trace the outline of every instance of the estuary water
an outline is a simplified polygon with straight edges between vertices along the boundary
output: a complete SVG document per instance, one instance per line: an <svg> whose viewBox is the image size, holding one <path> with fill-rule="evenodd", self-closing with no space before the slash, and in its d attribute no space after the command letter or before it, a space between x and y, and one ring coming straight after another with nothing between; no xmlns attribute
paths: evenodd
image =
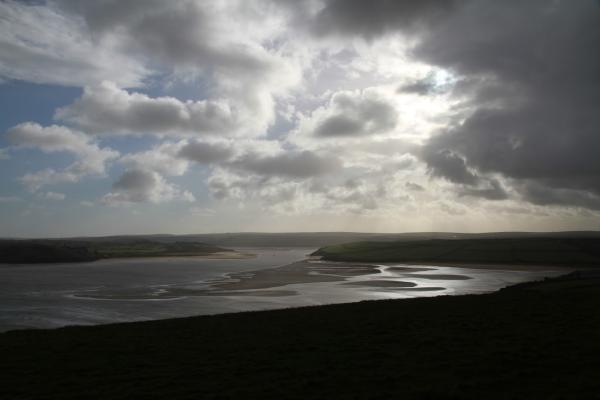
<svg viewBox="0 0 600 400"><path fill-rule="evenodd" d="M278 268L302 260L316 249L304 248L237 248L239 252L256 254L254 258L240 259L162 258L104 260L86 263L20 265L0 264L0 331L29 328L52 328L70 325L86 325L190 316L369 300L491 292L511 284L564 274L569 270L553 268L539 268L524 270L488 269L399 265L375 265L368 273L352 264L347 269L344 263L298 263L299 267L294 269ZM244 289L226 290L228 282L240 285ZM224 284L217 290L213 287Z"/></svg>

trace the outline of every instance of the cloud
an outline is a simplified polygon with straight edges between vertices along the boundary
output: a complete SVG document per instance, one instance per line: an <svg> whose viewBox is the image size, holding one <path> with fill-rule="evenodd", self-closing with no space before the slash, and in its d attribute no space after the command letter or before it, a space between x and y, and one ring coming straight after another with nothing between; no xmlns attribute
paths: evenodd
<svg viewBox="0 0 600 400"><path fill-rule="evenodd" d="M600 109L600 57L596 49L600 47L600 27L597 20L599 9L597 2L558 2L530 1L517 6L505 2L483 1L452 1L390 2L383 0L371 2L329 0L312 17L311 26L315 35L336 36L342 40L361 37L373 43L389 34L400 34L400 40L408 38L411 42L407 55L414 61L421 62L449 73L456 82L453 88L447 87L451 99L459 103L453 121L427 142L420 153L432 174L460 185L478 186L481 182L478 177L499 174L517 185L519 181L534 182L550 190L567 190L587 192L591 196L600 195L600 166L596 155L599 149ZM334 114L324 127L333 132L359 132L358 122ZM417 80L401 85L399 92L425 96L433 94L430 81ZM500 191L470 188L485 196L501 196Z"/></svg>
<svg viewBox="0 0 600 400"><path fill-rule="evenodd" d="M471 187L464 187L458 190L459 196L466 196L479 198L483 198L489 200L505 200L509 198L509 196L507 192L497 180L491 179L493 180L485 181L479 186L484 186L475 188Z"/></svg>
<svg viewBox="0 0 600 400"><path fill-rule="evenodd" d="M318 35L336 34L341 35L356 35L371 39L389 32L397 30L413 30L419 28L425 28L437 22L453 9L457 1L443 0L399 1L377 0L366 1L358 0L329 0L314 18L313 31Z"/></svg>
<svg viewBox="0 0 600 400"><path fill-rule="evenodd" d="M437 74L431 73L424 78L415 80L409 81L399 86L397 89L397 94L415 94L421 96L435 95L447 92L452 88L451 82L447 81L448 77L444 78L443 76L438 76L444 74Z"/></svg>
<svg viewBox="0 0 600 400"><path fill-rule="evenodd" d="M521 195L528 201L534 204L545 206L564 206L587 208L593 210L600 210L600 196L588 191L559 188L550 188L533 181L519 185L518 189Z"/></svg>
<svg viewBox="0 0 600 400"><path fill-rule="evenodd" d="M456 94L467 98L465 106L469 113L459 116L460 121L445 132L431 139L422 153L434 173L461 183L472 178L457 166L459 157L469 169L481 174L500 174L515 181L534 182L536 188L555 194L553 202L568 205L593 207L593 202L567 194L578 192L587 200L600 195L600 166L597 155L600 144L600 115L597 111L600 107L600 57L596 49L600 47L600 26L597 19L600 9L595 2L528 2L515 7L505 3L483 1L466 4L429 32L413 52L420 59L451 71L463 80L456 88ZM453 154L454 162L442 166L434 155ZM549 196L528 195L524 198L535 203ZM477 32L478 40L471 40L472 32Z"/></svg>
<svg viewBox="0 0 600 400"><path fill-rule="evenodd" d="M417 183L411 182L410 181L405 183L405 187L409 190L414 191L425 191L425 188Z"/></svg>
<svg viewBox="0 0 600 400"><path fill-rule="evenodd" d="M8 1L0 3L3 18L0 25L0 78L85 87L87 91L78 102L60 111L56 116L84 131L107 134L214 134L260 136L275 122L277 97L285 96L302 81L302 55L280 50L279 45L287 34L283 15L276 6L250 5L237 1L211 2L186 0L169 2L151 0L142 2L54 0L42 3ZM123 88L142 87L152 82L167 87L170 82L197 86L207 99L193 102L184 102L168 97L151 98L137 93L118 92ZM111 100L119 101L112 108ZM107 88L104 81L113 83Z"/></svg>
<svg viewBox="0 0 600 400"><path fill-rule="evenodd" d="M123 164L130 169L145 169L154 171L164 176L180 176L185 174L189 167L189 161L178 156L180 149L188 142L184 141L179 142L165 142L155 146L150 150L127 154L119 159L119 163Z"/></svg>
<svg viewBox="0 0 600 400"><path fill-rule="evenodd" d="M40 4L10 1L1 1L0 7L0 78L23 80L32 82L81 86L107 79L115 80L119 85L130 86L138 86L149 72L139 60L130 57L116 48L114 42L95 43L77 19L70 18L47 4Z"/></svg>
<svg viewBox="0 0 600 400"><path fill-rule="evenodd" d="M113 184L111 192L107 194L102 198L102 203L110 205L121 205L131 203L142 203L146 202L159 203L175 200L191 202L195 200L193 195L188 191L181 190L175 185L167 183L159 174L153 171L138 169L130 169L125 171L117 181Z"/></svg>
<svg viewBox="0 0 600 400"><path fill-rule="evenodd" d="M46 199L57 201L60 201L65 200L66 196L64 193L61 193L49 191L44 193L43 196Z"/></svg>
<svg viewBox="0 0 600 400"><path fill-rule="evenodd" d="M228 164L237 170L243 172L248 172L262 176L269 177L275 176L296 179L300 179L332 173L340 169L342 165L340 161L334 156L320 156L309 151L304 151L300 152L289 152L277 155L263 156L252 154L247 154Z"/></svg>
<svg viewBox="0 0 600 400"><path fill-rule="evenodd" d="M230 13L236 13L236 3L213 5L203 2L185 0L169 3L154 0L139 2L104 1L91 3L69 0L60 0L57 2L63 10L76 16L82 16L88 28L93 34L106 40L118 39L124 49L155 60L170 67L180 67L188 65L195 67L200 66L205 68L218 67L248 74L254 74L268 68L263 49L240 37L222 35L218 25ZM232 41L230 36L237 40Z"/></svg>
<svg viewBox="0 0 600 400"><path fill-rule="evenodd" d="M234 153L230 147L222 143L196 142L198 141L188 143L181 147L177 154L179 157L202 164L208 164L226 161L232 157Z"/></svg>
<svg viewBox="0 0 600 400"><path fill-rule="evenodd" d="M431 175L437 177L444 178L449 181L454 183L470 185L474 185L480 180L473 172L469 170L464 159L461 155L446 149L438 150L436 149L432 151L431 147L426 147L421 155L423 159L427 164Z"/></svg>
<svg viewBox="0 0 600 400"><path fill-rule="evenodd" d="M66 152L74 155L77 160L60 172L50 168L33 173L29 173L20 178L23 184L31 191L39 190L42 186L65 182L77 182L86 175L104 176L106 172L106 164L118 157L119 153L109 148L102 148L92 139L81 132L62 126L55 125L44 127L36 123L26 122L9 129L6 133L6 139L16 148L37 148L47 153L60 152Z"/></svg>
<svg viewBox="0 0 600 400"><path fill-rule="evenodd" d="M397 113L394 107L373 90L351 92L345 91L335 93L327 106L319 109L312 114L310 118L305 120L302 129L309 132L316 137L322 138L359 137L386 133L394 129L397 123Z"/></svg>
<svg viewBox="0 0 600 400"><path fill-rule="evenodd" d="M4 148L0 148L0 160L7 160L11 158L10 155L9 153L8 155L8 149Z"/></svg>
<svg viewBox="0 0 600 400"><path fill-rule="evenodd" d="M60 120L67 122L89 132L106 135L117 134L156 134L160 135L173 134L202 135L227 135L233 133L237 126L236 114L225 102L211 101L188 101L184 102L171 97L163 97L153 98L140 93L131 93L117 87L114 83L106 81L96 86L89 86L84 89L83 95L72 104L57 110L55 117Z"/></svg>
<svg viewBox="0 0 600 400"><path fill-rule="evenodd" d="M120 51L151 66L155 75L167 75L170 80L197 83L202 83L210 97L216 99L208 103L206 113L212 113L213 107L215 115L201 115L202 121L208 126L191 126L196 130L216 130L214 123L218 123L220 113L235 110L237 126L249 135L262 135L275 119L275 97L285 95L302 80L302 72L299 60L288 52L279 51L277 44L287 32L281 14L273 7L266 7L266 3L251 5L238 1L210 2L185 0L173 2L152 1L138 2L102 1L94 3L65 0L56 2L65 14L82 21L89 34L100 44L117 43ZM205 110L196 110L202 114Z"/></svg>

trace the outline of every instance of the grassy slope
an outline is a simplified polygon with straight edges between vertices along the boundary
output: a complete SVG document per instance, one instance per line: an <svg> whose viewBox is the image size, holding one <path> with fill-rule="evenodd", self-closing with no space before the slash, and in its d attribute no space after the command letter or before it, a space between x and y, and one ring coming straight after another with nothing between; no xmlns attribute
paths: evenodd
<svg viewBox="0 0 600 400"><path fill-rule="evenodd" d="M298 399L398 398L409 399L537 399L598 398L600 361L600 283L588 280L523 286L493 294L360 303L101 326L65 328L51 331L16 331L0 334L0 398L62 398L73 399L96 398L124 399L141 398L177 399L181 398Z"/></svg>
<svg viewBox="0 0 600 400"><path fill-rule="evenodd" d="M543 264L581 266L588 266L600 265L600 238L513 238L506 239L428 240L421 241L379 242L359 242L325 247L318 250L314 255L321 255L324 259L333 261L374 262L442 262L508 264Z"/></svg>

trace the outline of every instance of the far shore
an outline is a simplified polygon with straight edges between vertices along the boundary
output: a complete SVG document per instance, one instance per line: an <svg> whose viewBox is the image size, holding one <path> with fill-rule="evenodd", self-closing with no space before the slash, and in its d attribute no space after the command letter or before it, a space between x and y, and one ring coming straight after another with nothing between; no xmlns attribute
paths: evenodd
<svg viewBox="0 0 600 400"><path fill-rule="evenodd" d="M117 257L103 258L93 261L110 261L137 260L170 260L193 259L213 259L218 260L229 259L233 260L238 259L248 259L255 258L257 254L249 253L243 253L235 251L224 251L203 255L172 255L174 254L166 255L160 255L140 257Z"/></svg>

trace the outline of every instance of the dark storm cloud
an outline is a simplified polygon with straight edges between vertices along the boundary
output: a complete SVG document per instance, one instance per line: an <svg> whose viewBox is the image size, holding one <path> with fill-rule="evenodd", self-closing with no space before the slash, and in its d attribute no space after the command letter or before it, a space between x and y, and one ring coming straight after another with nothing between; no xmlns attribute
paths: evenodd
<svg viewBox="0 0 600 400"><path fill-rule="evenodd" d="M422 159L427 163L431 175L442 178L454 183L470 185L475 185L480 179L468 169L463 157L452 151L445 149L432 151L426 147L421 155Z"/></svg>
<svg viewBox="0 0 600 400"><path fill-rule="evenodd" d="M483 198L489 200L504 200L509 198L508 194L502 186L497 180L491 180L488 182L483 183L483 187L478 188L468 187L464 187L458 191L459 196L463 196Z"/></svg>
<svg viewBox="0 0 600 400"><path fill-rule="evenodd" d="M363 36L368 39L395 29L410 31L418 21L427 22L435 15L436 21L421 33L412 54L420 60L450 71L460 80L454 94L471 98L464 107L471 109L466 118L430 140L421 153L432 174L460 184L474 186L480 183L476 174L499 173L515 182L528 182L530 189L523 192L525 198L533 202L591 207L591 202L577 199L594 199L600 192L600 53L600 5L593 1L553 1L531 0L524 2L473 1L456 3L452 6L442 2L330 1L317 19L322 31ZM410 89L420 92L427 90L426 86L418 84Z"/></svg>
<svg viewBox="0 0 600 400"><path fill-rule="evenodd" d="M408 0L373 0L369 1L359 0L330 0L316 16L313 28L316 34L322 35L329 34L344 34L361 35L370 39L392 30L401 29L413 29L427 26L436 22L454 8L457 1L449 0Z"/></svg>
<svg viewBox="0 0 600 400"><path fill-rule="evenodd" d="M470 167L484 173L495 172L519 180L527 180L536 184L524 192L525 198L535 203L558 204L591 207L590 201L557 189L570 189L587 192L592 199L600 193L600 162L598 156L600 149L600 64L600 7L594 2L531 2L510 6L500 2L492 3L475 2L428 37L417 49L416 54L427 61L453 70L458 74L478 80L473 101L474 112L464 123L430 140L423 153L432 154L449 151L460 155ZM436 175L454 174L440 165L425 159ZM479 40L468 40L475 31Z"/></svg>
<svg viewBox="0 0 600 400"><path fill-rule="evenodd" d="M532 182L527 182L518 188L519 193L530 202L535 204L544 206L549 205L576 206L596 210L600 210L600 196L594 194L587 191L574 190L570 189L556 189L547 187L534 181Z"/></svg>

